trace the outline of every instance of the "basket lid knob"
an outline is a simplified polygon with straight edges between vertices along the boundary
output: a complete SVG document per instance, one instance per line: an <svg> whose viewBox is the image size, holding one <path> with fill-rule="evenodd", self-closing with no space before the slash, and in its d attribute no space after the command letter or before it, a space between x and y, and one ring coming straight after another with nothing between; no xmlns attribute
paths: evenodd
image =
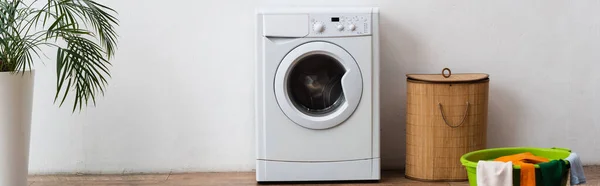
<svg viewBox="0 0 600 186"><path fill-rule="evenodd" d="M483 73L470 73L452 74L452 71L448 68L444 68L441 73L441 77L440 74L408 74L406 75L409 80L418 81L430 82L439 83L443 83L474 82L488 79L490 75Z"/></svg>

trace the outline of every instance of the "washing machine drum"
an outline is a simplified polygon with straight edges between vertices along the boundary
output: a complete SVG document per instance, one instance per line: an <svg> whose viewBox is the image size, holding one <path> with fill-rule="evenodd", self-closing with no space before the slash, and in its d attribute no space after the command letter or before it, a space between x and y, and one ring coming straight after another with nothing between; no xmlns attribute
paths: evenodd
<svg viewBox="0 0 600 186"><path fill-rule="evenodd" d="M348 52L336 45L325 42L312 42L297 47L286 56L279 65L275 79L275 92L278 103L280 107L287 117L297 124L306 128L313 129L328 129L341 124L350 117L357 107L361 99L363 86L362 78L359 67L356 62Z"/></svg>
<svg viewBox="0 0 600 186"><path fill-rule="evenodd" d="M315 54L301 59L298 61L296 66L292 69L288 79L288 92L296 108L306 114L319 116L320 115L330 113L342 104L344 97L341 85L341 77L345 74L346 70L337 60L330 56L322 54Z"/></svg>

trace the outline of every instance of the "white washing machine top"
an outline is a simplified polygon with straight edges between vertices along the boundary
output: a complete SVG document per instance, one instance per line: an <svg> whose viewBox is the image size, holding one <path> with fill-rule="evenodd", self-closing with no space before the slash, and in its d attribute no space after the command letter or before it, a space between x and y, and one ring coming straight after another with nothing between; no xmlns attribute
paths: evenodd
<svg viewBox="0 0 600 186"><path fill-rule="evenodd" d="M336 180L379 180L379 63L378 8L293 8L291 9L261 9L257 17L257 51L256 108L257 158L257 181L313 181Z"/></svg>
<svg viewBox="0 0 600 186"><path fill-rule="evenodd" d="M263 16L263 26L262 31L264 37L333 37L356 36L364 36L372 34L372 17L374 9L370 8L349 8L343 9L320 8L316 9L265 9L260 12Z"/></svg>

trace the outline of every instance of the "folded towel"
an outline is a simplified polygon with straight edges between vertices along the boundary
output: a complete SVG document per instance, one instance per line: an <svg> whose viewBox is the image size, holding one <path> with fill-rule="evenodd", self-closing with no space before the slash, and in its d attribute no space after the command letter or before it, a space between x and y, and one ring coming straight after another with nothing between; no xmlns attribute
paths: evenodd
<svg viewBox="0 0 600 186"><path fill-rule="evenodd" d="M539 165L543 184L539 184L537 185L552 186L559 186L563 185L563 179L562 179L564 174L565 176L568 170L569 170L567 164L562 160L552 160L552 161L545 163L541 163L537 165ZM564 184L565 185L566 185L566 181L565 179Z"/></svg>
<svg viewBox="0 0 600 186"><path fill-rule="evenodd" d="M513 186L513 166L512 162L508 162L504 163L505 162L485 161L479 161L477 165L476 171L477 179L477 186Z"/></svg>
<svg viewBox="0 0 600 186"><path fill-rule="evenodd" d="M586 179L584 173L583 167L580 158L576 153L572 152L566 159L571 164L570 181L571 185L576 185L586 183Z"/></svg>

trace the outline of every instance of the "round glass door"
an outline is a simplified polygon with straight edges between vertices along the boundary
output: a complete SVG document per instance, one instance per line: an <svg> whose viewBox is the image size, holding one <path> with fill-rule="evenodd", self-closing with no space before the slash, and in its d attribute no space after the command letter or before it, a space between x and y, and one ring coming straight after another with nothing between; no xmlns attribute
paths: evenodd
<svg viewBox="0 0 600 186"><path fill-rule="evenodd" d="M326 129L334 127L342 123L350 117L356 109L360 101L362 94L362 78L359 67L349 53L338 46L330 43L322 42L310 42L302 45L294 49L282 60L276 74L274 85L274 90L277 101L281 109L289 119L297 124L310 129Z"/></svg>
<svg viewBox="0 0 600 186"><path fill-rule="evenodd" d="M328 55L322 54L313 54L299 59L290 70L288 80L288 85L287 90L291 100L295 107L300 111L306 114L316 116L329 114L340 106L344 99L344 94L341 84L341 80L346 71L342 64L334 58Z"/></svg>

